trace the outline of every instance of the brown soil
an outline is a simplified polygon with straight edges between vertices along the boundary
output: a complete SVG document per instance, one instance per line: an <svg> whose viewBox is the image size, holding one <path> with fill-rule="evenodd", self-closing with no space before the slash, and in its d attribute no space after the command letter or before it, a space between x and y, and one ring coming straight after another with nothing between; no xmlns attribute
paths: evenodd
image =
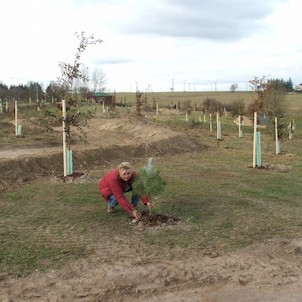
<svg viewBox="0 0 302 302"><path fill-rule="evenodd" d="M85 142L76 135L72 145L74 164L74 171L80 172L84 170L100 167L112 166L122 160L126 160L133 162L133 158L138 158L195 151L201 151L206 147L189 140L185 135L171 130L171 129L152 124L142 117L135 118L127 117L128 118L104 119L94 119L90 121L89 128L84 129L87 136ZM16 185L31 181L40 176L58 175L63 174L62 137L61 128L54 128L54 133L44 133L44 140L34 141L29 141L28 136L19 138L19 145L13 148L9 145L2 144L0 147L0 191L10 189ZM58 143L49 146L49 140L57 140ZM22 124L26 124L25 120Z"/></svg>
<svg viewBox="0 0 302 302"><path fill-rule="evenodd" d="M209 302L260 301L302 301L302 241L278 239L268 240L230 254L208 251L204 251L172 247L159 250L143 243L140 239L144 234L141 230L148 227L148 232L152 232L154 228L162 227L171 228L183 227L182 222L174 218L161 215L145 216L142 224L133 223L132 227L137 236L125 237L114 234L110 240L95 243L91 248L94 252L89 257L76 261L62 269L49 271L45 273L35 272L25 278L0 278L0 301L132 301L156 302L161 301L205 301ZM142 157L197 151L201 151L204 147L191 141L184 135L149 123L143 119L134 121L128 118L123 119L93 120L88 137L88 144L76 142L74 150L76 163L75 170L79 172L97 166L106 167L123 160L132 160L133 156ZM0 190L12 189L16 185L35 180L39 175L57 175L59 181L70 181L81 180L82 173L71 179L62 179L62 158L60 146L48 147L41 145L35 148L21 147L11 150L4 145L0 151Z"/></svg>
<svg viewBox="0 0 302 302"><path fill-rule="evenodd" d="M131 220L129 224L134 225L136 225L140 227L156 227L156 226L160 227L177 224L180 220L179 218L171 216L168 216L164 214L153 214L152 211L148 212L149 211L142 211L141 214L142 215L142 219L138 221L139 220L133 219L131 217Z"/></svg>

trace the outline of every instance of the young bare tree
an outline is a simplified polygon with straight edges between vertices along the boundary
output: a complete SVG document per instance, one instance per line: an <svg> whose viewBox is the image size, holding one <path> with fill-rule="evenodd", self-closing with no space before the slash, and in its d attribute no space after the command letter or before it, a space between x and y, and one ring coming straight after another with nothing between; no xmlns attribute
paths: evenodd
<svg viewBox="0 0 302 302"><path fill-rule="evenodd" d="M75 79L74 78L73 88L73 92L77 92L76 93L83 87L88 87L89 77L89 68L87 67L83 64L81 64L80 71L80 72L82 75L83 76Z"/></svg>
<svg viewBox="0 0 302 302"><path fill-rule="evenodd" d="M238 88L238 84L231 84L230 88L230 92L235 92Z"/></svg>
<svg viewBox="0 0 302 302"><path fill-rule="evenodd" d="M270 120L269 131L274 133L273 129L274 123L274 119L278 117L278 132L281 137L285 132L287 122L284 118L288 106L286 102L286 87L283 82L277 79L269 79L266 75L261 78L256 77L250 81L250 86L254 92L254 102L249 105L248 111L251 116L254 112L263 113Z"/></svg>
<svg viewBox="0 0 302 302"><path fill-rule="evenodd" d="M89 68L82 64L81 69L81 73L83 76L83 78L79 78L75 80L74 84L74 88L73 95L75 95L77 97L77 101L80 102L83 100L85 100L86 101L90 93L89 84L90 79L89 76ZM83 79L84 77L84 81Z"/></svg>
<svg viewBox="0 0 302 302"><path fill-rule="evenodd" d="M106 78L105 74L100 68L96 68L92 73L91 76L91 80L92 90L94 93L99 92L104 90L106 82Z"/></svg>
<svg viewBox="0 0 302 302"><path fill-rule="evenodd" d="M138 115L141 115L142 106L142 102L141 97L142 97L142 93L137 90L136 93L136 109L135 113Z"/></svg>
<svg viewBox="0 0 302 302"><path fill-rule="evenodd" d="M82 133L85 137L85 133L82 131L82 127L86 125L88 121L92 116L92 112L79 112L80 101L78 88L79 82L84 86L89 81L87 69L83 68L83 65L81 61L81 57L83 53L89 45L93 45L102 43L103 41L99 39L95 39L94 35L87 37L84 32L79 33L75 33L75 34L79 41L75 58L72 64L64 62L60 62L59 66L61 70L61 76L58 80L61 85L67 87L67 95L65 95L68 110L67 115L65 121L65 130L67 138L68 147L70 150L71 140L71 126L77 127Z"/></svg>
<svg viewBox="0 0 302 302"><path fill-rule="evenodd" d="M100 43L104 42L103 41L99 39L95 39L94 35L89 36L91 37L86 37L84 31L79 34L76 32L75 34L79 41L79 45L77 48L77 50L73 64L62 62L58 63L61 70L61 76L60 80L69 84L69 88L70 92L72 92L74 87L73 85L75 80L77 79L81 79L84 81L88 81L87 75L86 75L81 72L81 68L82 64L80 60L83 53L89 45L94 45Z"/></svg>
<svg viewBox="0 0 302 302"><path fill-rule="evenodd" d="M251 113L256 112L261 112L270 118L281 117L285 114L287 107L285 100L286 92L286 88L282 82L278 80L274 79L269 80L265 75L261 78L256 77L250 81L250 86L254 92L254 101L249 108Z"/></svg>
<svg viewBox="0 0 302 302"><path fill-rule="evenodd" d="M264 76L261 78L255 77L254 79L249 81L251 89L253 90L254 94L254 102L250 105L248 109L250 114L253 115L254 112L262 112L264 109L267 97L267 93L266 89L268 80L266 76Z"/></svg>

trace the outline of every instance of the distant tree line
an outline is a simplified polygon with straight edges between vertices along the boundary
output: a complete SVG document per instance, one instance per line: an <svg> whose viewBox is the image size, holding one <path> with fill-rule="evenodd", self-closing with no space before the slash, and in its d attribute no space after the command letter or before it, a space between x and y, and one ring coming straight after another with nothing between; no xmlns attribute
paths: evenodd
<svg viewBox="0 0 302 302"><path fill-rule="evenodd" d="M279 87L280 85L284 91L287 92L293 92L294 90L293 82L292 81L290 77L287 81L286 81L281 78L282 79L272 79L267 81L277 82ZM239 87L237 83L233 83L235 84L231 84L230 88L230 92L235 92Z"/></svg>
<svg viewBox="0 0 302 302"><path fill-rule="evenodd" d="M14 85L8 86L5 84L0 82L0 97L3 101L18 100L23 101L27 101L30 99L33 101L40 100L55 101L59 101L70 93L70 89L67 83L59 81L51 81L44 92L43 85L36 82L29 82L26 84ZM74 84L73 92L81 95L81 98L86 98L90 95L96 92L100 92L105 90L105 74L99 69L95 69L92 74L88 81L79 81Z"/></svg>
<svg viewBox="0 0 302 302"><path fill-rule="evenodd" d="M281 78L282 79L271 79L267 81L269 86L270 85L271 85L275 87L276 89L278 86L278 90L281 90L283 92L293 92L294 90L293 82L292 81L290 77L287 81L286 81Z"/></svg>
<svg viewBox="0 0 302 302"><path fill-rule="evenodd" d="M9 88L6 84L0 83L0 97L3 101L6 100L10 100L14 99L21 100L28 100L31 98L32 100L43 99L45 98L45 93L42 88L42 87L39 83L35 82L30 82L25 85L17 85L19 86L11 85Z"/></svg>
<svg viewBox="0 0 302 302"><path fill-rule="evenodd" d="M70 94L70 84L67 80L63 82L61 78L56 81L52 81L47 87L45 91L43 88L43 85L36 82L29 82L25 85L21 84L8 86L0 81L0 98L4 101L14 100L27 101L30 99L33 101L39 100L56 101L60 101L64 98L67 98L68 94ZM72 92L80 96L80 98L85 99L90 95L96 92L101 92L105 90L106 78L104 73L101 69L97 68L92 72L90 76L87 74L87 68L83 67L81 72L84 74L81 79L75 79L72 86Z"/></svg>
<svg viewBox="0 0 302 302"><path fill-rule="evenodd" d="M13 99L22 100L29 100L30 98L33 100L49 100L47 101L56 100L54 101L60 100L68 94L69 90L68 83L59 80L57 81L52 81L48 86L44 92L43 86L37 82L29 82L25 85L22 84L18 85L12 85L8 87L6 84L0 82L0 98L3 100L9 100ZM83 81L78 80L74 85L74 91L82 96L82 98L87 98L92 93L103 91L105 90L106 78L102 70L97 68L89 75L84 73L88 71L83 67L81 72L87 80ZM276 79L268 80L268 82L272 81L285 92L293 92L294 90L293 83L290 77L287 81L280 79ZM230 92L234 92L239 88L237 84L232 84L230 88ZM217 108L217 104L211 104L209 107ZM209 104L206 105L207 108Z"/></svg>

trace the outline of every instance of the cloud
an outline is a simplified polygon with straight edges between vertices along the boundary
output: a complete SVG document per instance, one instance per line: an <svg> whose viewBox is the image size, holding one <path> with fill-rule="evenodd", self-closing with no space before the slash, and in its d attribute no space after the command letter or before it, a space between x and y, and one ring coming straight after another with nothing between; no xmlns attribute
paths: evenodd
<svg viewBox="0 0 302 302"><path fill-rule="evenodd" d="M92 71L97 67L105 71L108 82L108 87L112 90L133 90L138 84L143 90L150 85L155 89L169 89L172 78L176 89L182 90L185 84L187 89L191 82L191 90L196 83L196 89L203 88L201 84L221 82L227 80L231 83L250 80L255 76L271 75L275 77L287 79L290 75L295 83L301 82L301 66L300 62L302 43L299 37L301 0L255 0L251 3L241 0L185 0L39 0L10 0L3 3L0 12L1 65L0 79L6 83L20 83L28 80L48 82L60 76L59 62L73 62L78 43L74 33L84 31L88 37L92 34L105 41L99 45L89 46L81 58L82 63Z"/></svg>
<svg viewBox="0 0 302 302"><path fill-rule="evenodd" d="M269 15L277 4L285 1L284 0L270 1L255 0L252 4L247 4L246 1L238 0L229 0L227 3L222 0L203 1L191 0L186 1L174 0L166 0L164 1L153 1L147 5L144 1L144 6L136 3L135 14L131 20L127 19L123 27L123 32L130 34L150 34L162 36L179 37L187 37L217 41L224 41L226 42L238 40L244 38L258 30L265 30L262 20Z"/></svg>
<svg viewBox="0 0 302 302"><path fill-rule="evenodd" d="M96 65L110 65L123 64L132 63L136 61L130 58L124 57L117 57L113 56L111 57L102 57L95 60L91 62Z"/></svg>

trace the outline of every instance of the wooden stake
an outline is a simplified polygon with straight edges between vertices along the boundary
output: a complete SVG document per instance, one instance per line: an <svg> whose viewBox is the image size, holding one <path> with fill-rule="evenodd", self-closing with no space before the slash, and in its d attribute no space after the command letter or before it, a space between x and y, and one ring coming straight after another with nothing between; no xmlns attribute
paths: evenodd
<svg viewBox="0 0 302 302"><path fill-rule="evenodd" d="M63 119L62 123L63 133L63 164L64 176L67 176L67 160L66 143L66 109L66 104L65 100L62 100L62 111Z"/></svg>
<svg viewBox="0 0 302 302"><path fill-rule="evenodd" d="M275 142L276 148L275 146L276 154L276 155L279 154L279 149L278 134L278 130L277 117L275 117Z"/></svg>
<svg viewBox="0 0 302 302"><path fill-rule="evenodd" d="M256 144L257 140L257 112L254 112L254 132L253 149L253 168L257 167L256 166L256 150L257 142Z"/></svg>
<svg viewBox="0 0 302 302"><path fill-rule="evenodd" d="M239 138L243 137L242 136L241 123L241 115L239 115L239 124L238 122L239 126Z"/></svg>
<svg viewBox="0 0 302 302"><path fill-rule="evenodd" d="M17 100L15 100L15 135L18 136L18 111Z"/></svg>

